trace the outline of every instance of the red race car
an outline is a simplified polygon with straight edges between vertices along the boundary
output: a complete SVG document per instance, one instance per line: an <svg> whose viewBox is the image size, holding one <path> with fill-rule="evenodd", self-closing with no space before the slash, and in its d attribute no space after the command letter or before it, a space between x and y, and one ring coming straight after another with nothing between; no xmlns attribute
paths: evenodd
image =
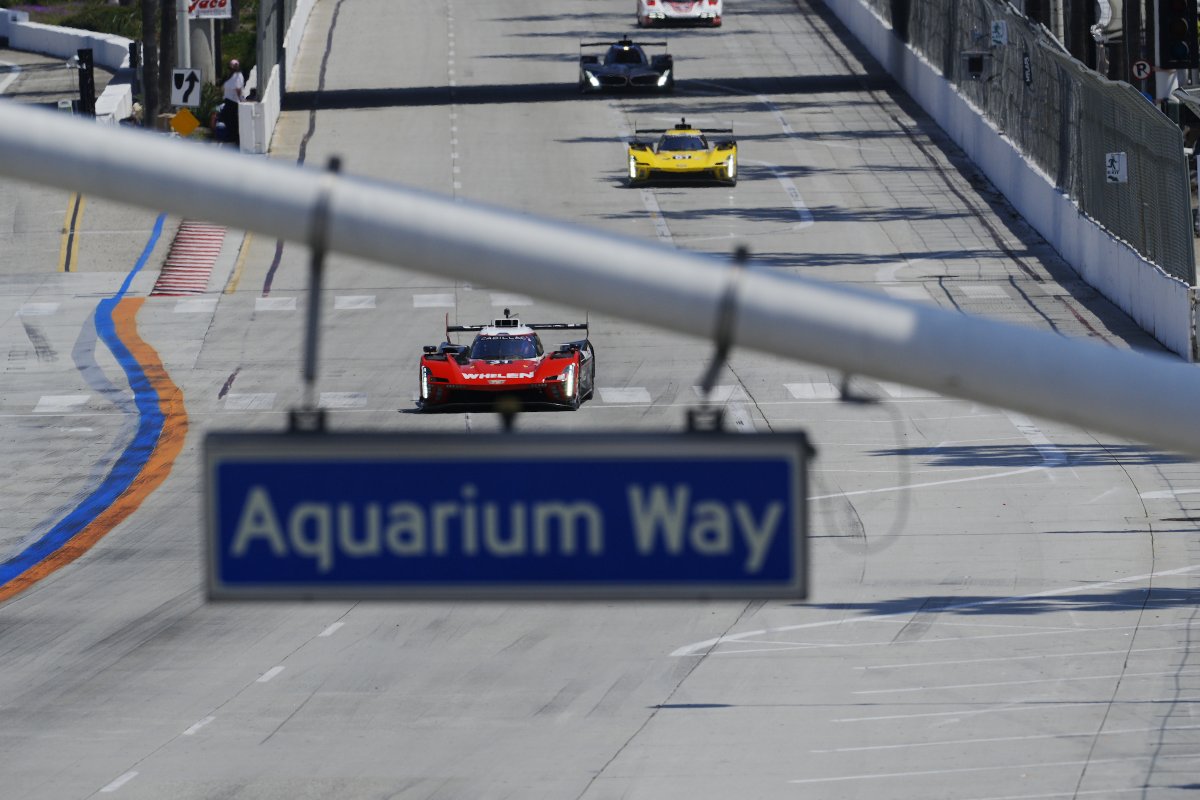
<svg viewBox="0 0 1200 800"><path fill-rule="evenodd" d="M537 330L588 331L587 323L559 323L525 324L510 315L509 309L505 309L503 319L495 319L491 325L446 325L446 341L436 346L425 346L419 369L419 407L424 410L434 410L451 406L489 403L502 395L515 395L529 405L544 405L576 409L594 393L595 363L594 349L587 338L569 342L548 353L544 351ZM477 332L471 345L459 345L449 341L454 332Z"/></svg>

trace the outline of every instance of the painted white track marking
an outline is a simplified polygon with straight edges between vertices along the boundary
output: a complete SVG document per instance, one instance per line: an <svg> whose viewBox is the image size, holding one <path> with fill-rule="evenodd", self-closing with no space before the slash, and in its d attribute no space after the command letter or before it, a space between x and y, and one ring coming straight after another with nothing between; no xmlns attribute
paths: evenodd
<svg viewBox="0 0 1200 800"><path fill-rule="evenodd" d="M270 681L284 671L285 667L283 666L276 666L266 672L255 681L259 683L265 683Z"/></svg>
<svg viewBox="0 0 1200 800"><path fill-rule="evenodd" d="M1090 767L1106 763L1130 763L1146 761L1152 758L1171 759L1194 759L1198 754L1180 754L1175 755L1118 757L1103 759L1092 758L1083 760L994 765L989 766L949 768L944 769L873 774L859 774L821 778L795 779L787 782L791 784L811 784L926 776L986 772L1005 770L1022 770L1068 766L1086 765Z"/></svg>
<svg viewBox="0 0 1200 800"><path fill-rule="evenodd" d="M138 775L137 771L130 771L125 773L101 789L101 793L110 793L115 792Z"/></svg>
<svg viewBox="0 0 1200 800"><path fill-rule="evenodd" d="M257 297L255 301L255 311L295 311L297 306L295 297Z"/></svg>
<svg viewBox="0 0 1200 800"><path fill-rule="evenodd" d="M814 224L814 218L812 214L792 179L782 172L777 165L761 160L741 159L742 162L761 166L771 171L789 198L800 220L793 228L798 230L810 227Z"/></svg>
<svg viewBox="0 0 1200 800"><path fill-rule="evenodd" d="M200 730L215 720L215 716L209 716L200 720L181 733L184 736L193 736Z"/></svg>
<svg viewBox="0 0 1200 800"><path fill-rule="evenodd" d="M836 619L764 629L723 636L683 646L669 654L676 657L698 655L704 655L710 648L720 644L744 640L763 635L798 630L846 625L912 616L920 610L915 608L910 610L868 616ZM1200 564L1186 567L1149 573L1103 582L1086 584L1049 590L1043 592L968 602L941 607L937 610L942 612L984 607L1034 599L1067 595L1085 591L1093 591L1167 576L1189 574L1200 571Z"/></svg>
<svg viewBox="0 0 1200 800"><path fill-rule="evenodd" d="M5 61L0 61L0 66L8 67L10 71L6 76L0 79L0 94L3 94L8 88L8 87L18 79L22 70L21 66Z"/></svg>
<svg viewBox="0 0 1200 800"><path fill-rule="evenodd" d="M1072 733L1037 734L1020 736L992 737L976 739L961 739L852 747L829 749L816 749L809 752L816 754L872 751L974 744L985 744L1001 742L1067 738L1092 737L1098 735L1110 736L1159 731L1158 727L1151 728L1136 728ZM1182 726L1163 729L1176 731L1200 729L1200 726Z"/></svg>

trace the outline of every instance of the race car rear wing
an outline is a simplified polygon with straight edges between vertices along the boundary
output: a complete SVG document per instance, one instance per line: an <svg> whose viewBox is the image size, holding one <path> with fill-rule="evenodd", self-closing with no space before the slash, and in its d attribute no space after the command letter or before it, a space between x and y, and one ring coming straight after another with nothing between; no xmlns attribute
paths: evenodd
<svg viewBox="0 0 1200 800"><path fill-rule="evenodd" d="M589 327L588 322L580 323L523 323L518 319L510 316L510 309L504 309L505 317L494 319L491 324L471 325L450 325L448 321L449 311L446 315L446 325L447 341L451 332L478 332L488 327L507 328L525 327L536 330L582 330L587 331Z"/></svg>
<svg viewBox="0 0 1200 800"><path fill-rule="evenodd" d="M698 128L678 127L667 129L649 129L639 128L634 131L637 134L661 134L676 130L697 130L706 135L712 133L726 133L733 134L733 128L706 128L702 129Z"/></svg>
<svg viewBox="0 0 1200 800"><path fill-rule="evenodd" d="M622 46L658 46L667 47L669 43L665 41L660 42L634 41L623 39L625 40L598 42L585 42L581 41L579 44L580 48L589 47L607 47L615 45Z"/></svg>

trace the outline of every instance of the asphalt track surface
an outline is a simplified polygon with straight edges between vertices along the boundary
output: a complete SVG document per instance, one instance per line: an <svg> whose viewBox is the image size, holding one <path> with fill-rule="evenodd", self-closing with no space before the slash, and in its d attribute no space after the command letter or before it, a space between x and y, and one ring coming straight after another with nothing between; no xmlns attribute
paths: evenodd
<svg viewBox="0 0 1200 800"><path fill-rule="evenodd" d="M61 269L67 194L7 183L0 194L1 435L5 444L0 489L0 784L4 798L862 798L1174 798L1200 793L1200 666L1196 650L1196 467L1183 459L1049 422L854 376L848 402L837 399L840 373L734 349L715 390L737 432L807 430L820 451L812 472L812 592L807 602L207 604L202 594L199 447L207 429L278 430L301 395L299 362L307 252L235 234L203 299L145 298L178 220L94 201L78 220L78 265ZM301 84L276 132L273 157L319 165L339 154L347 171L711 253L749 246L754 267L823 278L1125 348L1158 347L1074 276L815 1L772 0L732 7L723 29L666 32L680 75L674 96L579 96L574 90L578 41L632 30L626 2L318 0L295 75ZM527 319L574 322L583 312L508 293L341 258L329 259L319 390L336 429L493 431L496 415L411 413L420 345L438 342L443 316L474 324L508 306ZM577 412L522 414L518 430L681 430L712 346L593 314L598 396ZM625 188L623 137L636 127L661 127L678 119L738 130L742 170L738 187Z"/></svg>

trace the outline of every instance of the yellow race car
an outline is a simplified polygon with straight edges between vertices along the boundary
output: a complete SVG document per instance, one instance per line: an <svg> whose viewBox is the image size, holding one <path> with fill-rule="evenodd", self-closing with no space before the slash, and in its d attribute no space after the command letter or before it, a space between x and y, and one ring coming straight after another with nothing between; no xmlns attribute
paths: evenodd
<svg viewBox="0 0 1200 800"><path fill-rule="evenodd" d="M704 132L688 124L684 118L678 125L669 129L637 129L634 134L661 134L656 144L635 138L628 146L629 185L635 186L653 182L667 181L702 182L714 181L731 187L737 183L737 142L732 136L732 129L709 129L707 133L724 135L710 141Z"/></svg>

